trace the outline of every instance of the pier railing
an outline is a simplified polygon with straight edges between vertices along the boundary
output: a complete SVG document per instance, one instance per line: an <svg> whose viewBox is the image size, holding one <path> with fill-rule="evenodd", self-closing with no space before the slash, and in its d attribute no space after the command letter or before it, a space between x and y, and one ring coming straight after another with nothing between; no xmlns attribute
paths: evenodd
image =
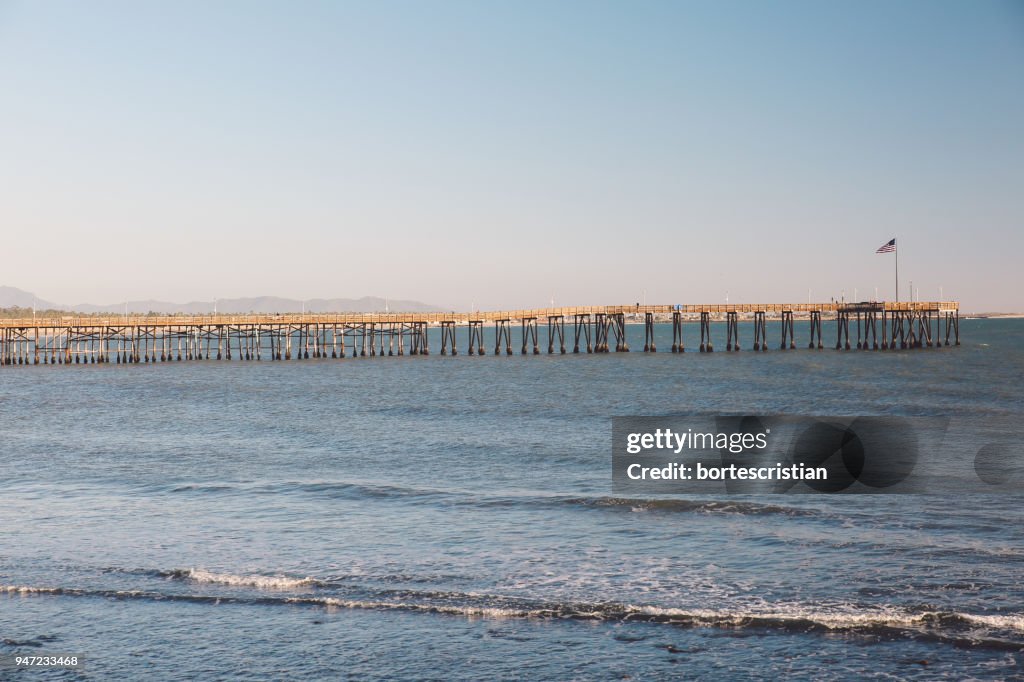
<svg viewBox="0 0 1024 682"><path fill-rule="evenodd" d="M830 313L870 309L881 311L958 311L958 302L939 302L783 303L643 305L589 306L465 312L320 313L174 315L124 315L98 314L77 316L0 318L0 328L37 328L101 326L182 326L224 324L234 325L403 323L424 322L435 324L442 322L467 323L471 320L491 321L583 315L651 314L666 315L678 312L686 315L735 313L748 314L760 312L779 314L784 312L803 313L817 312Z"/></svg>

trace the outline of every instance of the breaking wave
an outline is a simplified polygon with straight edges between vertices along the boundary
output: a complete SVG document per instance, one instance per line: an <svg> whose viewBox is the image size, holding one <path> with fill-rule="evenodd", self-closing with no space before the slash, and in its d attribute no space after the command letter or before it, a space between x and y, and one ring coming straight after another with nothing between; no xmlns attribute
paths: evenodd
<svg viewBox="0 0 1024 682"><path fill-rule="evenodd" d="M732 500L695 500L675 498L628 498L609 496L584 497L558 494L543 495L481 494L435 488L347 481L293 481L273 484L224 484L210 485L192 484L176 485L165 490L170 493L271 495L297 493L341 499L381 498L418 501L433 500L449 505L485 508L517 507L556 508L577 507L590 510L675 512L686 513L715 513L745 515L820 516L822 511L786 505Z"/></svg>
<svg viewBox="0 0 1024 682"><path fill-rule="evenodd" d="M976 614L922 609L890 608L818 607L784 604L758 609L725 610L673 608L612 602L566 602L523 599L470 593L402 590L382 590L367 598L348 598L336 596L227 593L223 594L179 594L148 590L114 590L12 585L0 585L0 595L19 596L45 595L71 597L182 602L204 604L239 604L426 613L471 618L561 620L646 623L695 628L748 629L811 633L845 633L897 639L935 641L957 645L1011 651L1024 651L1024 614ZM231 575L190 569L165 572L165 576L203 583L255 588L268 591L294 589L320 584L314 579Z"/></svg>
<svg viewBox="0 0 1024 682"><path fill-rule="evenodd" d="M164 577L187 580L197 583L218 584L241 587L253 587L263 589L293 590L298 588L317 585L318 581L308 577L304 578L294 578L282 576L240 575L225 573L217 573L195 568L179 569L157 573Z"/></svg>

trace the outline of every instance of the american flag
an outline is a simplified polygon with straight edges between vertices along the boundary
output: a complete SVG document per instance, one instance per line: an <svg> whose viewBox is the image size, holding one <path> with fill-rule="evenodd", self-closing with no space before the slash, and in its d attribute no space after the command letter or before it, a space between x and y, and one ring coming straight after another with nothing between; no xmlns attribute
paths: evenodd
<svg viewBox="0 0 1024 682"><path fill-rule="evenodd" d="M896 247L896 239L894 238L884 244L876 250L876 253L887 253L895 251Z"/></svg>

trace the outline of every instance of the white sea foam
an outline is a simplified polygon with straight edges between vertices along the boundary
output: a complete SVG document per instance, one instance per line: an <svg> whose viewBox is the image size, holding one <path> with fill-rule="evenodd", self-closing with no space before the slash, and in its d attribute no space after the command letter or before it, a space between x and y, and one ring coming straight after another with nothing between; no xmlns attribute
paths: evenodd
<svg viewBox="0 0 1024 682"><path fill-rule="evenodd" d="M352 609L423 611L452 615L501 619L541 617L549 613L541 609L536 610L494 607L486 607L421 604L401 602L350 600L330 598L312 600L295 599L290 601L305 603L317 603L333 607Z"/></svg>
<svg viewBox="0 0 1024 682"><path fill-rule="evenodd" d="M840 609L818 610L796 606L784 609L722 610L665 608L653 606L626 605L626 611L639 615L670 618L674 617L717 625L742 625L751 621L771 621L781 623L794 623L808 622L830 629L846 629L875 626L910 627L921 625L926 621L929 614L912 614L894 609L876 609L865 611L846 610Z"/></svg>
<svg viewBox="0 0 1024 682"><path fill-rule="evenodd" d="M331 597L296 597L281 597L281 603L307 604L349 609L412 611L494 619L563 618L614 620L645 618L713 627L778 626L803 626L808 623L831 630L848 630L878 627L942 629L944 620L996 630L1024 632L1024 614L978 614L932 611L912 612L894 607L867 609L789 605L741 610L692 609L625 604L557 603L514 607L424 602L353 600ZM290 589L315 583L311 578L300 579L249 575L218 574L192 568L181 575L198 582L277 589ZM96 591L70 588L18 585L0 585L0 595L115 596L141 598L192 598L188 596L134 591Z"/></svg>
<svg viewBox="0 0 1024 682"><path fill-rule="evenodd" d="M59 590L55 588L38 587L11 585L0 585L0 593L9 594L42 594L58 592Z"/></svg>
<svg viewBox="0 0 1024 682"><path fill-rule="evenodd" d="M240 575L225 573L216 573L196 568L192 568L180 573L184 577L198 583L220 584L232 586L249 587L254 587L262 589L295 589L315 584L315 580L309 577L303 578L294 578L282 576Z"/></svg>
<svg viewBox="0 0 1024 682"><path fill-rule="evenodd" d="M967 622L1004 630L1024 630L1024 615L977 615L954 612L927 612L913 613L894 608L862 611L849 609L818 610L796 606L784 609L743 611L670 608L651 606L623 605L620 610L610 604L595 610L591 605L581 604L568 608L512 608L381 601L349 600L335 598L309 599L297 598L289 601L321 604L338 608L422 611L445 614L499 619L564 617L603 620L627 618L631 616L661 618L717 627L740 627L759 622L799 625L809 623L831 630L846 630L879 627L904 628L933 627L940 618L957 618Z"/></svg>
<svg viewBox="0 0 1024 682"><path fill-rule="evenodd" d="M1000 629L1024 631L1024 615L984 615L958 614L969 622L976 623Z"/></svg>
<svg viewBox="0 0 1024 682"><path fill-rule="evenodd" d="M752 620L772 621L782 623L808 622L828 629L843 630L873 627L913 628L927 626L944 617L958 618L968 623L983 625L998 629L1024 631L1024 615L1018 614L996 615L978 615L965 613L928 611L914 613L895 608L868 609L864 610L836 608L824 609L796 606L791 608L741 611L721 611L698 609L694 610L627 605L626 610L642 615L703 621L717 625L742 625Z"/></svg>

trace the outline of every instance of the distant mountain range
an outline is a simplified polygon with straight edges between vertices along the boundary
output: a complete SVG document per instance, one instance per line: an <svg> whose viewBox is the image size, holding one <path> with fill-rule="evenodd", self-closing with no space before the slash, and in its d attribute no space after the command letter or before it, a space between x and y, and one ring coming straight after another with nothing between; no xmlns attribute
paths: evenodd
<svg viewBox="0 0 1024 682"><path fill-rule="evenodd" d="M127 311L132 314L144 314L150 312L164 313L207 314L213 312L215 306L218 313L239 314L252 313L337 312L383 312L387 309L392 312L433 312L442 311L439 307L412 300L391 300L378 297L314 299L304 301L271 296L247 298L221 299L215 301L195 301L187 303L175 303L153 300L127 301ZM57 303L37 298L33 293L9 286L0 286L0 308L14 307L73 311L84 313L124 313L125 302L106 305L83 303L71 305Z"/></svg>

